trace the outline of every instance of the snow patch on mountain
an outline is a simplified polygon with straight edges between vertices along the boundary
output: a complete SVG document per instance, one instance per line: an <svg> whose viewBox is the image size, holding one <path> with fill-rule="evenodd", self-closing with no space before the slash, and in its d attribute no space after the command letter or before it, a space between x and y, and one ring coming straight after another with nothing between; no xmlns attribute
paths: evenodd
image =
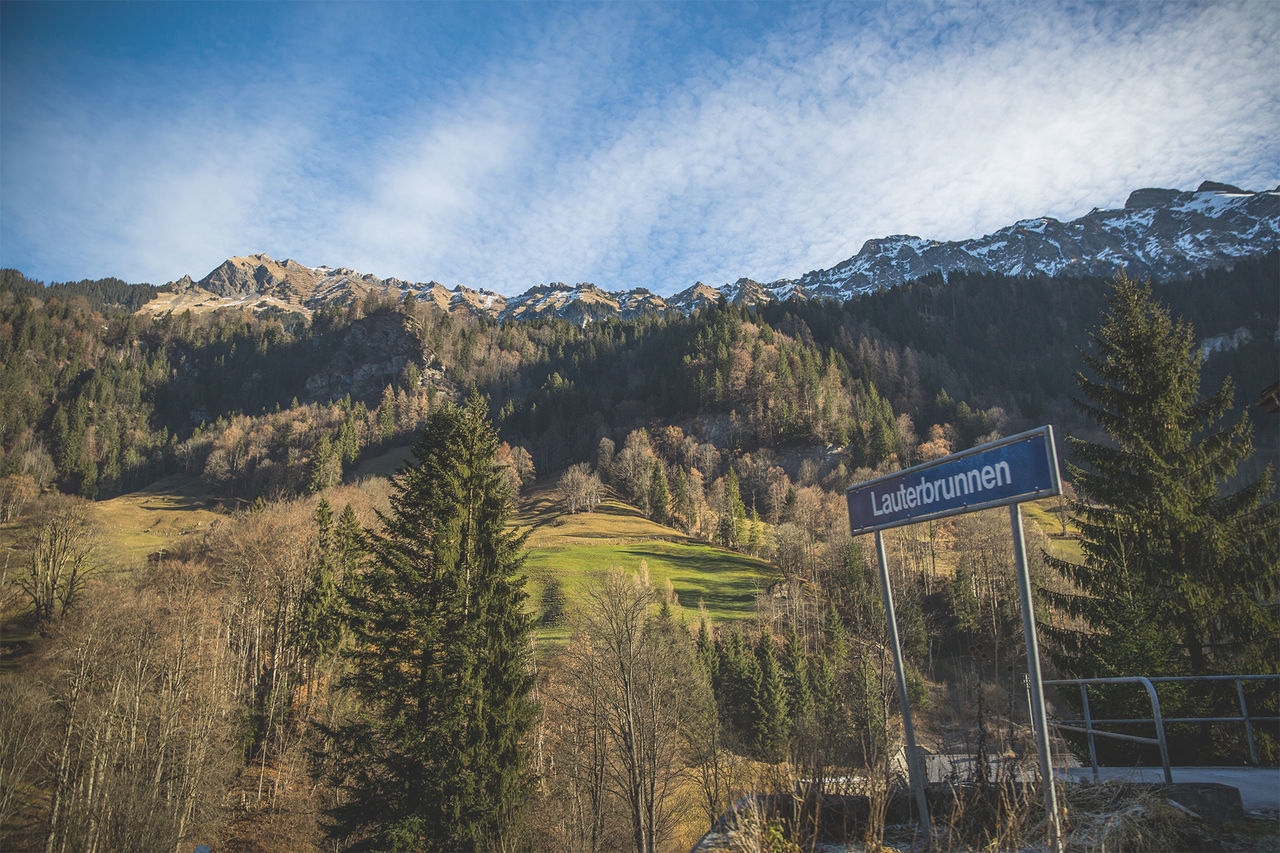
<svg viewBox="0 0 1280 853"><path fill-rule="evenodd" d="M1248 192L1234 186L1206 181L1195 192L1151 187L1133 191L1122 209L1097 209L1066 223L1050 217L1027 218L979 238L946 242L902 234L867 240L857 254L832 267L765 284L744 277L716 289L700 282L666 299L642 287L611 293L590 283L538 285L515 297L458 285L450 290L436 282L415 283L326 266L308 267L290 259L280 262L261 254L230 258L197 283L186 277L170 285L171 292L142 310L161 314L190 307L211 310L229 305L309 312L327 304L351 304L374 294L398 299L410 294L450 312L466 312L501 320L524 319L555 315L581 324L611 317L663 311L690 312L723 298L734 304L749 305L792 299L844 300L934 274L993 272L1012 276L1111 275L1122 269L1137 277L1173 278L1280 248L1280 190Z"/></svg>
<svg viewBox="0 0 1280 853"><path fill-rule="evenodd" d="M1253 338L1251 331L1246 327L1241 326L1229 333L1225 333L1203 339L1200 343L1200 352L1202 359L1207 359L1212 353L1234 351L1251 342Z"/></svg>

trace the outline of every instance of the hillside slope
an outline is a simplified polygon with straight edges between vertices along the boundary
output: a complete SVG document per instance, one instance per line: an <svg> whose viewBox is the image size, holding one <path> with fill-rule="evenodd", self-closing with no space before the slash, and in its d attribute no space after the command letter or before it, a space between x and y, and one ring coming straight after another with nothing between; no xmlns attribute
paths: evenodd
<svg viewBox="0 0 1280 853"><path fill-rule="evenodd" d="M714 621L745 619L754 615L754 597L781 577L767 561L711 545L646 519L638 510L615 499L604 500L592 513L567 514L556 489L543 484L524 497L515 524L527 533L529 593L541 617L543 593L554 580L561 583L567 611L579 602L588 582L614 568L634 574L644 567L659 589L669 580L682 607L694 613L702 602ZM548 625L544 637L567 637L567 624Z"/></svg>

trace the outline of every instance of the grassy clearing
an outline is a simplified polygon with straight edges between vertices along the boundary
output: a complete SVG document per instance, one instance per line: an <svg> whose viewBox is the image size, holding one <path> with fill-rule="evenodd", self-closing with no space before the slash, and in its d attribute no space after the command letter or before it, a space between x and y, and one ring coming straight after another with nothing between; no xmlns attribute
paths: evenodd
<svg viewBox="0 0 1280 853"><path fill-rule="evenodd" d="M195 481L170 476L141 490L95 503L92 510L103 531L99 552L105 568L111 571L127 571L141 565L150 555L172 547L183 537L197 534L209 528L222 514L214 509L217 502L201 491Z"/></svg>
<svg viewBox="0 0 1280 853"><path fill-rule="evenodd" d="M714 621L749 618L754 614L754 594L779 577L773 567L765 561L706 544L644 518L638 510L615 500L603 501L593 513L566 514L553 488L534 489L523 501L516 524L527 533L529 592L535 603L550 578L560 579L570 609L589 580L615 567L632 573L644 563L654 581L659 586L669 579L682 606L694 611L702 600ZM544 640L566 637L565 628L544 632Z"/></svg>
<svg viewBox="0 0 1280 853"><path fill-rule="evenodd" d="M91 513L99 528L95 560L100 573L114 576L131 571L144 563L150 555L172 548L184 537L200 533L224 516L218 501L205 494L195 481L179 477L170 477L154 483L144 489L92 504ZM21 545L26 522L20 520L0 526L0 549L6 552Z"/></svg>
<svg viewBox="0 0 1280 853"><path fill-rule="evenodd" d="M389 477L393 474L411 457L412 447L407 445L392 448L386 452L362 461L348 479L353 482L370 477Z"/></svg>
<svg viewBox="0 0 1280 853"><path fill-rule="evenodd" d="M669 578L682 605L694 610L704 600L713 619L725 620L751 617L755 592L775 580L777 572L765 561L712 546L644 518L637 510L613 499L605 502L594 512L567 516L553 486L536 487L523 500L515 524L529 533L527 566L531 603L536 604L544 586L552 576L561 580L569 608L576 602L585 581L614 567L636 572L643 561L658 586ZM142 565L152 555L172 548L186 537L208 530L224 514L218 500L202 492L196 481L172 476L132 493L93 503L93 512L102 530L98 554L104 573L120 577ZM373 478L394 471L407 456L408 448L398 448L365 463L358 475ZM0 545L12 545L18 533L15 524L0 528ZM552 629L543 633L548 639L565 634L564 630Z"/></svg>
<svg viewBox="0 0 1280 853"><path fill-rule="evenodd" d="M143 490L92 504L92 514L101 530L95 556L96 579L112 583L119 581L145 562L149 555L172 547L184 537L204 531L222 515L211 508L215 503L196 490L193 482L175 477L157 482ZM20 669L23 652L37 637L26 600L12 588L0 591L0 672ZM24 569L18 565L22 558L21 552L10 549L20 548L25 534L23 521L0 525L0 551L9 562L9 579L14 579Z"/></svg>
<svg viewBox="0 0 1280 853"><path fill-rule="evenodd" d="M1072 524L1065 502L1056 497L1022 503L1022 511L1025 522L1036 525L1048 538L1047 551L1051 556L1079 563L1083 561L1083 554L1080 547L1077 528ZM1066 516L1065 535L1063 521Z"/></svg>

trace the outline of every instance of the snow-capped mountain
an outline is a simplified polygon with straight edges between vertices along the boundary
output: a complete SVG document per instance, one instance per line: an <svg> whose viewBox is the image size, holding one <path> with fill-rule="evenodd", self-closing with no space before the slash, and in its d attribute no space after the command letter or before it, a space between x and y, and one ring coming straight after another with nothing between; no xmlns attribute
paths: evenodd
<svg viewBox="0 0 1280 853"><path fill-rule="evenodd" d="M1206 181L1194 192L1150 188L1133 191L1122 210L1095 210L1067 223L1048 217L1024 220L980 238L947 242L900 235L867 241L857 255L830 269L810 272L793 281L776 282L769 287L778 295L786 287L810 297L844 299L857 294L900 284L933 272L987 271L1011 275L1111 275L1122 268L1139 277L1168 278L1185 276L1209 267L1228 264L1241 257L1263 254L1280 245L1280 189L1264 192L1247 192L1235 187Z"/></svg>
<svg viewBox="0 0 1280 853"><path fill-rule="evenodd" d="M1280 248L1280 189L1258 192L1206 181L1196 191L1150 188L1133 191L1122 210L1095 210L1069 223L1046 217L1021 221L978 239L944 242L904 234L868 240L857 254L833 267L766 284L743 278L717 289L700 282L666 299L640 287L611 293L589 283L538 285L510 299L492 291L377 277L342 268L308 267L291 260L277 261L263 254L231 258L196 283L186 276L142 310L155 314L238 306L309 313L326 305L345 305L374 293L398 300L409 295L450 312L470 313L503 320L556 315L577 323L663 311L690 312L723 296L737 305L789 299L846 299L936 273L987 271L1015 276L1110 275L1123 268L1133 275L1160 279L1182 276Z"/></svg>

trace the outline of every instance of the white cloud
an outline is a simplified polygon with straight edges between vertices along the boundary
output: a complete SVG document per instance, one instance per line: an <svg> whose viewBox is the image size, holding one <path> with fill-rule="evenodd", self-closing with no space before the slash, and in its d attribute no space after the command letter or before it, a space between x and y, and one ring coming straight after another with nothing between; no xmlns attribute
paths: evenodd
<svg viewBox="0 0 1280 853"><path fill-rule="evenodd" d="M206 92L207 100L193 98L163 113L113 114L106 106L65 95L55 104L24 111L22 136L30 141L15 152L6 151L5 230L27 246L38 263L54 271L50 278L114 275L160 283L188 272L199 276L230 255L283 245L277 229L290 218L287 207L311 190L297 183L297 152L307 149L312 130L292 114L252 112L243 105L264 103L263 93L249 88L234 93Z"/></svg>
<svg viewBox="0 0 1280 853"><path fill-rule="evenodd" d="M635 119L608 149L592 152L572 168L562 197L591 202L551 204L536 212L526 232L539 235L552 220L567 237L578 235L595 247L598 274L643 284L643 270L610 261L655 232L675 235L670 251L652 260L667 276L655 282L665 291L702 277L715 283L745 274L768 280L835 263L857 250L864 239L903 231L947 240L972 236L1033 214L1079 215L1095 204L1120 204L1129 190L1149 183L1187 186L1207 177L1265 182L1280 150L1265 134L1279 128L1271 60L1255 28L1275 30L1275 14L1262 21L1236 10L1211 7L1194 16L1142 31L1142 38L1076 29L1064 15L1019 16L1000 22L1001 40L971 48L962 38L940 51L913 54L911 62L889 67L859 64L856 56L884 57L893 47L878 36L831 44L814 56L788 56L776 63L749 59L715 84L673 94L662 109Z"/></svg>
<svg viewBox="0 0 1280 853"><path fill-rule="evenodd" d="M335 65L306 86L283 81L233 89L205 86L172 112L114 114L75 101L41 109L22 135L41 144L5 150L4 230L43 262L79 270L62 276L117 274L160 281L188 272L198 276L230 254L260 251L388 275L518 291L543 280L592 280L604 287L647 286L667 294L701 279L715 285L745 275L765 281L835 264L857 251L865 239L897 233L961 240L1036 214L1076 217L1094 206L1119 206L1132 188L1155 185L1189 187L1208 177L1262 189L1280 179L1280 88L1272 49L1280 40L1280 6L1265 3L1062 8L978 4L909 10L805 7L762 42L714 28L651 78L653 38L664 30L616 6L548 24L523 44L368 116Z"/></svg>
<svg viewBox="0 0 1280 853"><path fill-rule="evenodd" d="M431 251L421 257L462 280L511 292L545 279L593 280L607 287L646 285L667 293L700 278L717 284L744 274L767 280L834 264L858 250L866 238L906 232L948 240L974 236L1031 215L1079 216L1095 205L1117 205L1137 186L1157 184L1187 187L1206 177L1266 183L1280 149L1268 134L1280 115L1267 72L1273 66L1257 29L1275 31L1275 14L1256 21L1255 8L1208 7L1179 20L1142 21L1140 28L1095 30L1066 13L1024 13L961 21L939 48L924 51L892 42L884 33L855 33L804 54L783 39L734 65L709 64L622 121L601 145L559 152L553 169L533 166L498 193L474 198L476 209L490 212L494 227L468 233L444 256Z"/></svg>

